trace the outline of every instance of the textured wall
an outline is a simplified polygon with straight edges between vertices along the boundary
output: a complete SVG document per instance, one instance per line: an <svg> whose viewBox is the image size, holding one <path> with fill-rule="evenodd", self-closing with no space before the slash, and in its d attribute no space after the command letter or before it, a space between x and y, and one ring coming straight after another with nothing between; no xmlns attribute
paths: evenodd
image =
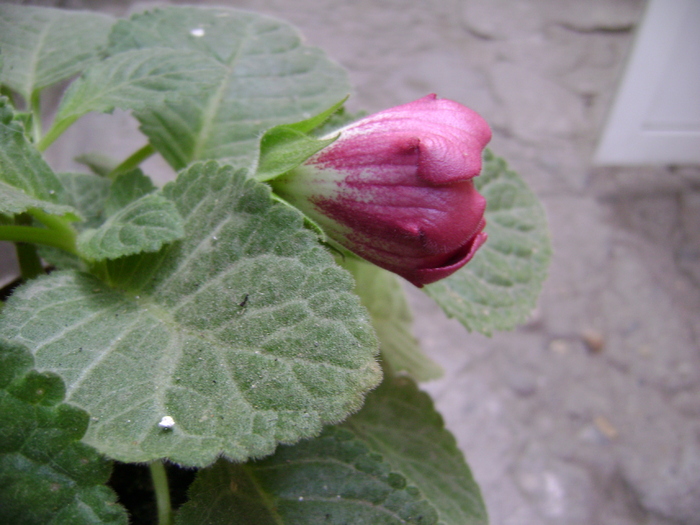
<svg viewBox="0 0 700 525"><path fill-rule="evenodd" d="M372 111L412 100L431 92L457 100L481 112L494 127L493 151L506 157L543 199L551 221L555 257L540 305L528 325L513 333L487 337L467 334L457 323L445 320L436 307L416 290L409 289L418 319L416 332L427 349L448 370L444 379L427 385L475 471L495 525L565 524L569 525L700 524L700 358L697 320L700 311L700 172L698 167L627 169L591 169L590 159L644 6L642 0L304 0L242 0L216 3L258 10L296 23L312 44L320 46L350 71L356 91L349 105ZM130 152L139 140L99 133L105 121L118 122L118 132L134 129L127 115L87 117L64 141L64 145L94 150L105 140ZM105 10L123 16L131 2L66 0L49 4ZM53 161L62 167L70 165L70 157L53 149Z"/></svg>

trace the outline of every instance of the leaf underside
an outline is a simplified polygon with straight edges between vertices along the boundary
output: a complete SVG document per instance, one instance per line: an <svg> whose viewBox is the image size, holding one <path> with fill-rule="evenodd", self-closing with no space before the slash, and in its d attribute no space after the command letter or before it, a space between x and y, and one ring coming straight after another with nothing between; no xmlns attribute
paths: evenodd
<svg viewBox="0 0 700 525"><path fill-rule="evenodd" d="M482 174L474 180L477 188L487 201L486 216L488 240L465 267L451 276L436 283L424 287L424 291L436 301L450 317L458 319L467 329L489 334L496 330L509 330L526 320L535 305L545 278L551 255L550 241L545 213L540 202L519 176L508 168L504 160L486 151Z"/></svg>
<svg viewBox="0 0 700 525"><path fill-rule="evenodd" d="M412 332L413 319L405 293L396 275L383 269L354 257L346 257L341 264L353 274L356 283L355 290L372 317L372 322L380 342L381 353L383 361L393 373L402 372L409 374L418 381L428 381L440 378L443 370L423 352Z"/></svg>
<svg viewBox="0 0 700 525"><path fill-rule="evenodd" d="M165 456L185 465L209 465L220 454L239 461L272 453L278 442L289 443L318 434L323 424L342 420L361 406L366 392L378 383L381 374L374 358L377 343L367 314L351 291L352 281L303 226L301 215L288 207L271 204L267 187L214 162L194 165L163 189L185 221L185 238L153 254L143 254L104 262L104 278L111 286L80 272L57 272L21 287L9 301L0 324L1 332L29 346L40 370L58 373L66 382L68 401L88 411L93 418L84 440L105 454L123 461L145 461ZM157 425L166 414L174 419L175 427L165 430Z"/></svg>

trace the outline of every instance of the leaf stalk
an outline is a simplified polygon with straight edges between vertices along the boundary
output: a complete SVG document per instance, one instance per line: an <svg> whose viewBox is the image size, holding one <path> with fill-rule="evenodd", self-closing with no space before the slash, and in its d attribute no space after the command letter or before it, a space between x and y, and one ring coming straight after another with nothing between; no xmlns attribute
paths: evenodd
<svg viewBox="0 0 700 525"><path fill-rule="evenodd" d="M155 491L159 525L172 525L172 510L168 483L167 474L162 460L155 460L149 464L154 490Z"/></svg>
<svg viewBox="0 0 700 525"><path fill-rule="evenodd" d="M51 127L47 133L37 144L37 149L41 152L45 151L54 141L79 118L76 116L71 116L60 120L54 121Z"/></svg>
<svg viewBox="0 0 700 525"><path fill-rule="evenodd" d="M32 137L35 144L37 144L41 141L42 131L41 109L40 94L40 90L36 90L32 93L30 102L32 118L32 122L31 126L32 130Z"/></svg>
<svg viewBox="0 0 700 525"><path fill-rule="evenodd" d="M112 170L108 175L109 179L114 180L118 174L134 169L139 166L144 161L156 153L155 149L149 142L147 144L132 154Z"/></svg>
<svg viewBox="0 0 700 525"><path fill-rule="evenodd" d="M44 228L29 226L0 226L0 240L9 241L17 243L26 243L41 244L58 248L76 255L75 239L75 235L68 237L61 232L48 228Z"/></svg>

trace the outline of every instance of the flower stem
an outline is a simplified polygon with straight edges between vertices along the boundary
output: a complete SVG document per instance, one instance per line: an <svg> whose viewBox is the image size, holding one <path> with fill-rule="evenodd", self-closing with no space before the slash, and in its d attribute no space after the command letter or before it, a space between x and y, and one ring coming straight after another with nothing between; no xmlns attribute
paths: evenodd
<svg viewBox="0 0 700 525"><path fill-rule="evenodd" d="M155 460L149 464L153 485L156 497L156 501L158 513L158 525L172 525L172 512L167 474L162 460Z"/></svg>
<svg viewBox="0 0 700 525"><path fill-rule="evenodd" d="M155 149L149 142L147 144L135 152L113 169L108 176L110 179L114 180L119 173L125 172L137 167L145 160L157 152Z"/></svg>

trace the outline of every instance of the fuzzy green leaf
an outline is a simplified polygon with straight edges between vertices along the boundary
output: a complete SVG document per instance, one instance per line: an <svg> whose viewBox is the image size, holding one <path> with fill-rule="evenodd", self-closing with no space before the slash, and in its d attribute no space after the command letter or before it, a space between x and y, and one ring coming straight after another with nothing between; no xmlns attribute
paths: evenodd
<svg viewBox="0 0 700 525"><path fill-rule="evenodd" d="M392 372L406 372L419 381L428 381L441 377L443 369L423 352L412 332L413 318L403 289L396 275L352 256L347 256L341 265L352 273L356 282L355 291L372 316L372 323L378 335L382 357Z"/></svg>
<svg viewBox="0 0 700 525"><path fill-rule="evenodd" d="M207 86L218 82L225 72L223 67L217 62L197 53L180 50L160 48L151 48L126 51L96 63L86 69L81 77L71 84L62 100L52 129L63 129L88 112L110 112L115 108L137 110L162 106L167 100L184 98L194 96Z"/></svg>
<svg viewBox="0 0 700 525"><path fill-rule="evenodd" d="M114 21L111 17L93 12L85 12L16 5L0 5L0 53L4 58L4 67L0 67L0 83L19 93L28 101L32 94L78 73L98 58L98 54L106 45L110 28Z"/></svg>
<svg viewBox="0 0 700 525"><path fill-rule="evenodd" d="M444 429L441 417L434 410L428 396L418 391L413 383L405 378L386 383L368 396L365 407L340 426L326 428L321 436L293 446L280 447L274 456L240 466L221 460L212 467L202 470L190 490L190 501L181 508L176 520L177 525L240 525L254 523L262 525L370 523L374 525L405 524L486 525L487 518L480 492L451 435Z"/></svg>
<svg viewBox="0 0 700 525"><path fill-rule="evenodd" d="M78 237L77 243L80 254L88 260L95 261L106 259L114 259L125 256L145 252L155 252L164 245L181 238L184 234L181 219L174 204L160 194L150 194L142 197L115 212L98 228L84 230Z"/></svg>
<svg viewBox="0 0 700 525"><path fill-rule="evenodd" d="M78 249L82 256L91 261L97 261L105 259L112 259L143 252L153 252L159 250L163 245L181 238L184 234L182 221L174 204L158 193L154 193L156 189L151 180L138 169L121 173L111 185L108 196L104 202L104 213L107 218L99 227L83 230L78 238Z"/></svg>
<svg viewBox="0 0 700 525"><path fill-rule="evenodd" d="M156 187L148 176L144 175L140 169L136 169L119 174L111 185L108 198L105 203L105 212L107 216L113 215L137 200L155 191Z"/></svg>
<svg viewBox="0 0 700 525"><path fill-rule="evenodd" d="M204 60L215 60L226 71L224 76L202 88L197 95L169 102L162 108L148 108L135 114L142 124L141 129L149 138L151 143L174 168L179 169L196 160L221 159L243 166L252 165L258 158L260 137L264 131L280 124L297 122L319 113L346 96L350 89L345 72L316 48L303 45L297 30L284 22L250 12L224 8L167 7L136 15L115 25L111 38L110 53L121 53L127 50L160 47L196 54Z"/></svg>
<svg viewBox="0 0 700 525"><path fill-rule="evenodd" d="M214 162L194 165L162 190L185 220L185 238L154 254L142 254L104 263L104 278L112 288L91 276L75 272L56 272L19 289L6 304L0 330L31 347L40 370L57 372L66 381L68 401L89 411L94 419L84 440L109 456L125 461L146 461L166 456L185 465L206 465L222 454L238 461L271 453L279 442L291 442L318 434L323 424L341 420L361 406L365 393L377 384L381 374L374 358L377 344L367 313L351 292L352 280L303 226L301 214L285 206L271 203L269 188ZM157 425L164 416L171 416L176 424L167 430Z"/></svg>
<svg viewBox="0 0 700 525"><path fill-rule="evenodd" d="M101 457L90 447L80 442L88 423L88 414L74 407L61 403L65 390L61 379L50 373L38 373L32 370L33 359L26 347L1 341L0 346L0 522L10 524L38 525L68 523L77 525L126 524L128 520L126 512L116 501L116 495L105 485L111 472L111 463Z"/></svg>
<svg viewBox="0 0 700 525"><path fill-rule="evenodd" d="M70 205L80 213L84 221L73 225L78 232L91 228L97 228L105 222L105 203L109 194L111 181L98 175L85 173L56 173L64 189L61 204ZM50 246L39 245L38 249L40 257L59 269L69 269L86 270L86 265L78 256Z"/></svg>
<svg viewBox="0 0 700 525"><path fill-rule="evenodd" d="M64 201L78 209L86 220L76 226L80 233L77 241L79 254L87 260L94 261L116 258L137 253L157 251L165 244L181 238L183 234L182 221L173 204L161 196L152 194L157 188L139 169L121 174L112 182L108 179L92 174L66 173L58 175L65 188ZM41 247L41 256L61 269L85 269L84 264L75 256L50 247Z"/></svg>
<svg viewBox="0 0 700 525"><path fill-rule="evenodd" d="M425 292L435 300L449 316L457 319L468 329L490 334L495 330L510 330L523 322L534 308L546 275L551 255L551 247L546 217L542 205L520 177L508 168L504 160L486 151L482 174L474 180L477 188L487 201L486 215L488 239L469 263L462 269L448 278L424 287Z"/></svg>
<svg viewBox="0 0 700 525"><path fill-rule="evenodd" d="M0 97L0 214L11 216L36 208L50 214L66 216L71 220L78 220L79 216L74 208L62 204L64 189L60 181L32 144L28 141L20 124L13 120L13 112L6 97Z"/></svg>
<svg viewBox="0 0 700 525"><path fill-rule="evenodd" d="M97 227L105 221L105 205L110 192L111 180L94 174L82 173L58 173L57 176L64 189L61 203L69 205L76 209L83 216L84 221L76 225L77 229L92 228Z"/></svg>

